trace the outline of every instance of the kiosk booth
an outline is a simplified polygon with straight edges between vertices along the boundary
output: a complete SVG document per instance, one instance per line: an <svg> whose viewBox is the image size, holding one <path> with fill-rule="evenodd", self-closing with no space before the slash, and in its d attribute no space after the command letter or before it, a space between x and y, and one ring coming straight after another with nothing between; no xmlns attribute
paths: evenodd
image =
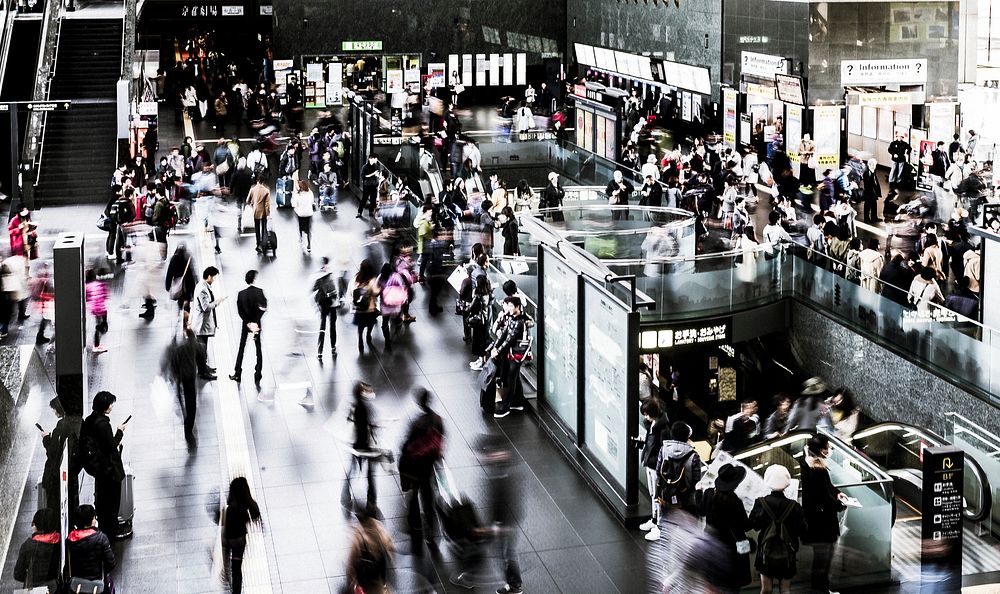
<svg viewBox="0 0 1000 594"><path fill-rule="evenodd" d="M321 108L346 105L348 101L347 92L351 91L371 100L378 94L392 95L402 93L420 95L421 56L417 54L381 54L382 42L342 42L344 53L332 55L303 55L301 59L302 67L305 72L304 81L305 105L309 108Z"/></svg>

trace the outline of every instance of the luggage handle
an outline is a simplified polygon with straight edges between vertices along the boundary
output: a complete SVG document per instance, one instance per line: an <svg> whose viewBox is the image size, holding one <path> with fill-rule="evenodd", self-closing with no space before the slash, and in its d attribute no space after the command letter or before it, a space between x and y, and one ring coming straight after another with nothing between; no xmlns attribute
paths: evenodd
<svg viewBox="0 0 1000 594"><path fill-rule="evenodd" d="M435 469L435 474L438 484L439 492L444 499L450 503L457 503L461 500L458 495L454 490L454 480L450 470L445 464L439 464Z"/></svg>

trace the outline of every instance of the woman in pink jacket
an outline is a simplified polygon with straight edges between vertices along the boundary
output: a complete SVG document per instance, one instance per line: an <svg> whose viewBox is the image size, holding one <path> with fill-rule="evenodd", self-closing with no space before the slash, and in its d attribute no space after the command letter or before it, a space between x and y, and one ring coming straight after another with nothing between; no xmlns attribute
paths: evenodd
<svg viewBox="0 0 1000 594"><path fill-rule="evenodd" d="M106 283L98 279L94 270L88 270L86 274L85 294L86 302L89 312L95 317L94 345L91 351L95 354L106 352L107 349L100 344L102 334L107 332L108 328L107 321L107 301L108 293Z"/></svg>

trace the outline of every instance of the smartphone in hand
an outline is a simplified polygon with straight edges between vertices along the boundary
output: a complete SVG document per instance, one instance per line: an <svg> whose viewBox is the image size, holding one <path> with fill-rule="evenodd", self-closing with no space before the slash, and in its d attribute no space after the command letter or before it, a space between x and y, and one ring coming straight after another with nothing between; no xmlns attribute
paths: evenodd
<svg viewBox="0 0 1000 594"><path fill-rule="evenodd" d="M124 425L128 423L131 420L132 416L133 415L129 415L123 422L122 425Z"/></svg>
<svg viewBox="0 0 1000 594"><path fill-rule="evenodd" d="M36 428L40 431L40 432L45 433L45 431L42 426L38 423L35 423Z"/></svg>

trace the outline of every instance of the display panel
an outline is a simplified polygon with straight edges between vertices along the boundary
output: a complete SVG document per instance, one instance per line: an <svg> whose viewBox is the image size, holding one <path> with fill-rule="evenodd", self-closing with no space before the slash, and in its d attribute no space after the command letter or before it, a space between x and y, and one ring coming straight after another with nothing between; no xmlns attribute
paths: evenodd
<svg viewBox="0 0 1000 594"><path fill-rule="evenodd" d="M592 112L584 112L583 141L581 145L586 151L593 151L593 127L595 114Z"/></svg>
<svg viewBox="0 0 1000 594"><path fill-rule="evenodd" d="M628 430L627 421L629 386L628 370L629 312L625 305L588 279L584 285L586 320L584 328L585 355L583 370L586 399L584 443L591 454L620 485L625 486L627 471L626 454Z"/></svg>
<svg viewBox="0 0 1000 594"><path fill-rule="evenodd" d="M643 56L636 56L638 68L638 76L643 79L648 80L654 80L650 59L650 58Z"/></svg>
<svg viewBox="0 0 1000 594"><path fill-rule="evenodd" d="M805 105L805 99L801 77L792 75L776 74L775 79L777 93L777 97L782 101L798 105Z"/></svg>
<svg viewBox="0 0 1000 594"><path fill-rule="evenodd" d="M585 44L575 43L575 53L578 64L590 66L596 66L595 51L593 47Z"/></svg>
<svg viewBox="0 0 1000 594"><path fill-rule="evenodd" d="M576 272L548 247L542 245L544 272L541 279L545 316L540 322L544 324L543 341L540 351L544 357L544 401L561 421L574 433L577 427L578 405L577 401L578 323L578 282Z"/></svg>

